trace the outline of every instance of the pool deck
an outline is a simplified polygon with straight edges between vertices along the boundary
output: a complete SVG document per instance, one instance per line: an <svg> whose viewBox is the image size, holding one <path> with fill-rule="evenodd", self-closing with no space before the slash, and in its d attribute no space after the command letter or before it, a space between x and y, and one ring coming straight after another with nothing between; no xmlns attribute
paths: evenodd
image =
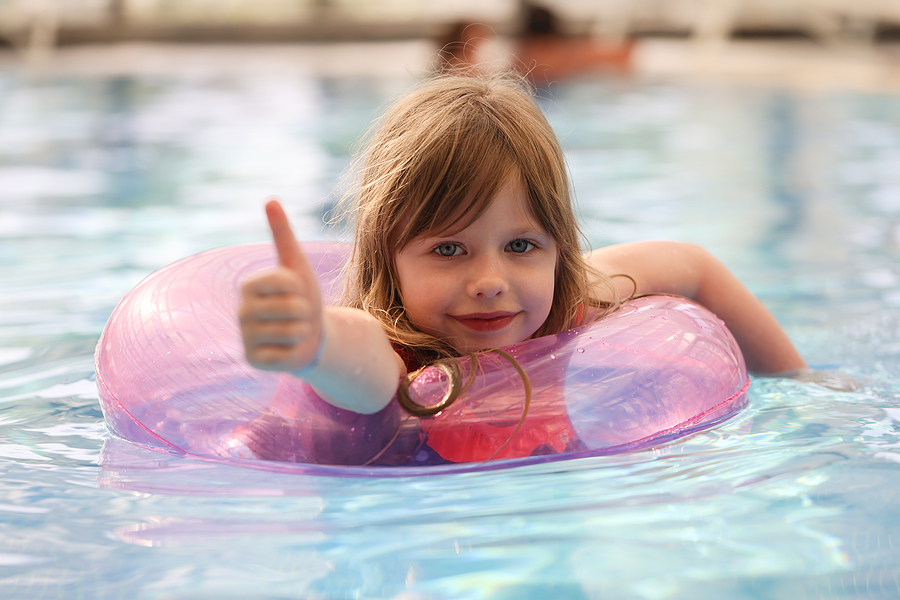
<svg viewBox="0 0 900 600"><path fill-rule="evenodd" d="M231 44L122 43L118 44L65 46L28 62L21 54L9 49L0 50L0 72L25 74L32 77L65 75L88 76L134 75L265 74L303 74L313 76L391 76L416 78L427 73L436 48L430 40L405 40L385 42L275 44ZM631 76L645 80L679 82L704 82L772 86L810 90L841 90L900 93L900 43L831 47L808 41L733 41L705 45L687 40L649 38L638 41Z"/></svg>

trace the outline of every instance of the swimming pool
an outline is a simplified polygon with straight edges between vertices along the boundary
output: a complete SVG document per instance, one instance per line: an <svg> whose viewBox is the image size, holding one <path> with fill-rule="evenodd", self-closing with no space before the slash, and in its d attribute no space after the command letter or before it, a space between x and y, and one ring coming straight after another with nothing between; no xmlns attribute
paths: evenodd
<svg viewBox="0 0 900 600"><path fill-rule="evenodd" d="M545 104L565 148L592 244L658 237L695 241L717 254L771 307L810 363L860 382L852 393L778 379L754 379L747 411L711 431L649 451L489 472L415 479L336 479L265 473L149 453L106 436L93 379L93 348L107 317L122 295L151 271L185 255L221 245L267 239L261 199L271 193L282 195L296 226L308 239L339 239L343 233L322 225L352 145L384 100L409 86L405 79L218 76L31 78L2 74L0 89L0 598L357 598L442 599L897 598L900 586L900 97L887 95L613 81L572 82Z"/></svg>

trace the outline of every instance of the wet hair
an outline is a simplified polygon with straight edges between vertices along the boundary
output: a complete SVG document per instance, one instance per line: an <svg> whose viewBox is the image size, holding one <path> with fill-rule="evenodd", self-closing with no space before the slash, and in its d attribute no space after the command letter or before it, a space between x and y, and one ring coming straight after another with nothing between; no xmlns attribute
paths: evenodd
<svg viewBox="0 0 900 600"><path fill-rule="evenodd" d="M375 125L360 159L358 187L354 201L355 235L347 282L345 304L367 311L381 322L393 346L404 349L420 366L458 354L448 341L417 330L406 316L394 258L396 252L417 236L459 232L483 214L503 186L515 176L526 191L530 212L558 245L553 302L549 315L533 337L557 333L577 324L587 306L610 310L617 304L599 301L590 294L593 286L604 285L615 299L615 285L588 265L581 254L582 235L573 207L563 153L528 84L518 75L494 75L488 76L438 76L425 82L394 104Z"/></svg>

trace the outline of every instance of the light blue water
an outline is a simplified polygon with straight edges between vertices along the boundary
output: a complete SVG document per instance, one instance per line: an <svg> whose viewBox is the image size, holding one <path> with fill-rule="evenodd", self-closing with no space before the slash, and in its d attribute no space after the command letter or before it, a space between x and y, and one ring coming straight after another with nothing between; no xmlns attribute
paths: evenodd
<svg viewBox="0 0 900 600"><path fill-rule="evenodd" d="M32 80L0 73L0 598L65 598L284 598L509 599L898 598L900 588L900 97L648 84L627 81L570 83L546 108L565 146L592 244L661 237L700 242L726 261L774 311L811 364L858 380L860 388L848 393L786 380L754 380L747 411L712 431L650 451L484 473L397 480L332 479L261 473L148 453L106 436L93 382L92 349L115 302L146 274L182 256L211 247L266 238L261 198L281 194L297 227L308 238L337 237L321 224L351 146L384 99L406 88L409 81L221 78L120 78Z"/></svg>

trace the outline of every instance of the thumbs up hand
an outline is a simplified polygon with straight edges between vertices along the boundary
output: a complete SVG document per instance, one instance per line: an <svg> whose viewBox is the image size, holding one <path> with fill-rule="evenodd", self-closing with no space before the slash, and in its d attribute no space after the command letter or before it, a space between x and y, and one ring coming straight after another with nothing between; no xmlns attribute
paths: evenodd
<svg viewBox="0 0 900 600"><path fill-rule="evenodd" d="M307 366L316 358L323 336L323 308L321 294L315 274L295 238L283 209L277 199L266 203L266 212L278 255L278 266L273 270L252 276L243 284L238 315L247 361L256 368L277 371L294 371Z"/></svg>

